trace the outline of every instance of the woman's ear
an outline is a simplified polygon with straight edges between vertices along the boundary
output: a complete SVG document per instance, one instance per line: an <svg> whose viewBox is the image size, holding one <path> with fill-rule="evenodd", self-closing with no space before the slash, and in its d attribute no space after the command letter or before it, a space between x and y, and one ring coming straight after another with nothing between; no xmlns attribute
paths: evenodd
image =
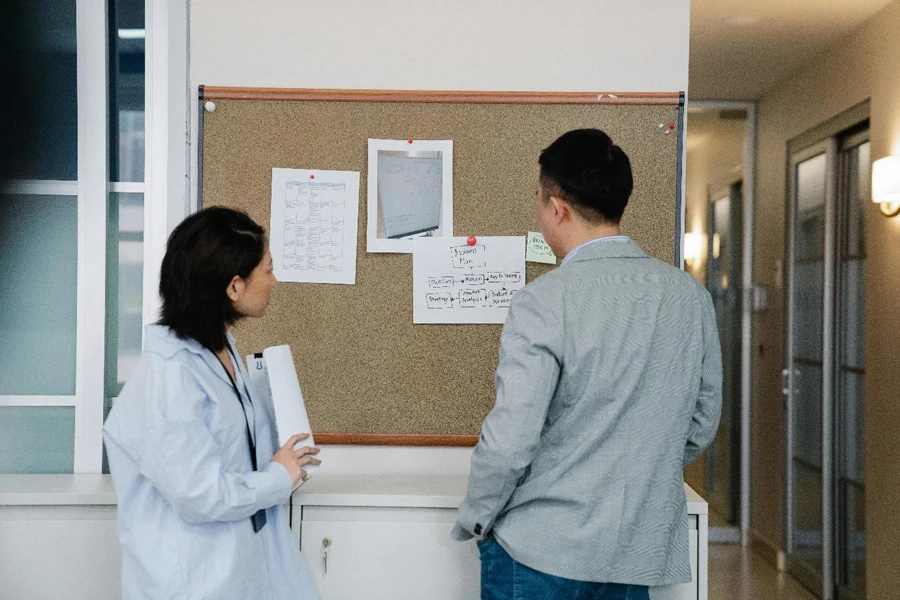
<svg viewBox="0 0 900 600"><path fill-rule="evenodd" d="M226 294L231 302L237 302L243 294L246 284L243 278L236 275L229 283L226 289Z"/></svg>

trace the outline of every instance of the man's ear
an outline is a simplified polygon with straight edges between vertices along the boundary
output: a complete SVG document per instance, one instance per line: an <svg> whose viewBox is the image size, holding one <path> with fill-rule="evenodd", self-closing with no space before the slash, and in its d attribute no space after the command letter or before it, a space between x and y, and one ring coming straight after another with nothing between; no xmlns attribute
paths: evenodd
<svg viewBox="0 0 900 600"><path fill-rule="evenodd" d="M243 293L246 285L244 279L236 275L229 283L226 289L226 293L230 301L235 302L239 300Z"/></svg>
<svg viewBox="0 0 900 600"><path fill-rule="evenodd" d="M557 223L561 222L570 218L572 210L568 203L557 196L551 195L549 199L553 212L553 214L556 219Z"/></svg>

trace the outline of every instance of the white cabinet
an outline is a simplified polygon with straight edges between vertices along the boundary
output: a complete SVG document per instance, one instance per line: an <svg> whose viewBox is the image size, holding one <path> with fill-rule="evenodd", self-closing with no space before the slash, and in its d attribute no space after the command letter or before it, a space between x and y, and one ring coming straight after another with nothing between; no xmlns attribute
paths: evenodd
<svg viewBox="0 0 900 600"><path fill-rule="evenodd" d="M1 475L0 480L0 599L54 600L67 599L115 600L121 598L121 567L122 551L117 537L116 498L112 483L108 476L92 475Z"/></svg>
<svg viewBox="0 0 900 600"><path fill-rule="evenodd" d="M323 600L422 600L477 600L480 587L480 562L475 542L460 543L452 540L449 533L456 518L456 508L464 497L467 482L465 477L398 476L338 476L316 475L296 493L293 499L292 524ZM706 504L688 488L692 583L651 589L651 600L706 600L707 559Z"/></svg>
<svg viewBox="0 0 900 600"><path fill-rule="evenodd" d="M316 475L293 495L291 527L308 563L323 600L475 600L479 597L480 563L476 544L455 542L448 536L467 487L466 477ZM101 600L121 598L121 549L116 536L116 499L110 476L86 475L52 476L0 476L0 598L63 598ZM692 578L689 584L651 589L651 600L707 600L708 561L707 504L687 487ZM323 556L328 539L327 574Z"/></svg>
<svg viewBox="0 0 900 600"><path fill-rule="evenodd" d="M303 508L301 546L323 600L355 600L363 597L369 600L470 600L479 597L478 578L480 563L475 543L459 543L450 539L449 532L457 515L454 509L369 507L328 507L308 506ZM325 554L327 549L327 573Z"/></svg>

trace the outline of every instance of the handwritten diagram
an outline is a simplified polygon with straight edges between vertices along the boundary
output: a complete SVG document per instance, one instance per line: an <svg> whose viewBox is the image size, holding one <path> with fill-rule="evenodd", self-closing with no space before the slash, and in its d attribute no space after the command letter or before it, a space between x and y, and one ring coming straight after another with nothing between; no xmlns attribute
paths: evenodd
<svg viewBox="0 0 900 600"><path fill-rule="evenodd" d="M524 239L520 237L479 237L475 245L468 245L465 238L424 239L416 241L414 253L414 323L503 323L513 297L524 285Z"/></svg>
<svg viewBox="0 0 900 600"><path fill-rule="evenodd" d="M428 277L428 288L435 290L453 289L455 291L440 291L425 293L428 310L453 308L500 307L508 307L515 292L522 287L522 275L519 271L475 273L475 269L486 267L487 262L485 245L465 246L450 247L451 266L455 269L470 269L471 273L454 275Z"/></svg>

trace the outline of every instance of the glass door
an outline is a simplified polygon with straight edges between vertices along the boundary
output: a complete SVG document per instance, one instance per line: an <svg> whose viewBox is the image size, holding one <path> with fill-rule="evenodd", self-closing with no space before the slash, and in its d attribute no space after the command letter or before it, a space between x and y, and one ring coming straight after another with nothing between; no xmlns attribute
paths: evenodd
<svg viewBox="0 0 900 600"><path fill-rule="evenodd" d="M826 245L833 244L833 236L826 240L826 233L832 226L833 191L829 189L827 174L832 170L833 153L830 144L822 144L794 157L792 164L792 186L787 265L789 264L787 338L785 379L788 464L786 513L787 517L787 549L790 571L808 587L821 595L826 556L824 551L828 530L823 526L830 503L825 502L825 490L832 488L826 480L828 455L823 437L826 408L824 401L832 395L822 387L829 380L822 375L832 366L825 364L827 355L823 348L830 345L825 325L833 310L827 300L826 288L833 289L833 282L826 282L826 272L833 272L833 263L826 264Z"/></svg>
<svg viewBox="0 0 900 600"><path fill-rule="evenodd" d="M865 597L865 556L866 552L864 430L865 336L865 280L866 258L864 228L864 216L871 199L870 145L867 131L843 140L840 159L841 165L839 240L839 263L837 309L838 348L835 355L836 369L836 415L837 419L836 478L836 580L839 598L857 599Z"/></svg>
<svg viewBox="0 0 900 600"><path fill-rule="evenodd" d="M863 226L864 207L869 195L869 151L867 131L830 138L793 155L790 164L791 185L785 262L789 268L783 387L786 430L786 545L789 571L823 599L864 597L865 542L863 437L864 325L865 260Z"/></svg>

